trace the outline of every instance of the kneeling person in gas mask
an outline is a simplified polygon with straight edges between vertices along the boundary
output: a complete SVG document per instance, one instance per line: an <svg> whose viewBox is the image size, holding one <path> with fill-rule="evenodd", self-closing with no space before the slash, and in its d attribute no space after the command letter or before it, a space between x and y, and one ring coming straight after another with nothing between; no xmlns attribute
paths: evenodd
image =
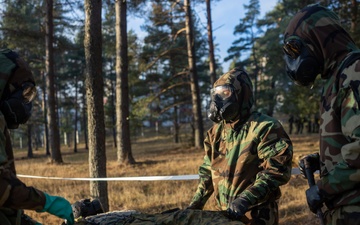
<svg viewBox="0 0 360 225"><path fill-rule="evenodd" d="M252 224L278 224L278 210L277 201L281 195L279 186L286 184L290 180L293 151L292 143L281 124L276 119L261 113L251 110L254 101L251 81L247 73L240 69L236 68L221 76L214 84L211 94L211 102L209 118L216 123L208 131L204 143L205 154L203 163L199 168L199 185L188 209L202 209L212 194L215 205L220 210L226 210L230 218Z"/></svg>
<svg viewBox="0 0 360 225"><path fill-rule="evenodd" d="M26 63L13 51L3 48L0 52L0 144L0 221L2 225L12 225L39 224L23 213L23 209L34 210L41 212L47 212L56 216L67 220L67 224L74 224L72 209L70 203L64 198L50 195L33 187L28 187L16 177L16 173L14 163L14 159L11 141L8 129L16 129L21 124L26 123L31 114L32 102L36 94L35 82L32 74Z"/></svg>

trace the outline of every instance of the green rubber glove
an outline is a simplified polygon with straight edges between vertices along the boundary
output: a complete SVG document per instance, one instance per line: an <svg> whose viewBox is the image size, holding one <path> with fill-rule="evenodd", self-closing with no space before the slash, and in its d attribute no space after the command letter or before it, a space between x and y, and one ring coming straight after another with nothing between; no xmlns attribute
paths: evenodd
<svg viewBox="0 0 360 225"><path fill-rule="evenodd" d="M66 219L66 224L69 225L73 225L74 223L74 218L72 209L71 205L65 198L57 196L52 196L46 193L44 193L46 197L46 200L44 208L41 212L47 212L60 218L65 219Z"/></svg>

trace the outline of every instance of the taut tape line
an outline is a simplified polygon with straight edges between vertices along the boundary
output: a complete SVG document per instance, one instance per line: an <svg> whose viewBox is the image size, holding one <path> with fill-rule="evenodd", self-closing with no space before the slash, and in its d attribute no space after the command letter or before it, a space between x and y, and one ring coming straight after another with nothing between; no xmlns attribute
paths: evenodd
<svg viewBox="0 0 360 225"><path fill-rule="evenodd" d="M198 180L200 176L196 174L192 175L184 175L162 176L151 176L129 177L118 177L96 178L73 178L57 177L35 176L31 175L27 175L17 174L18 177L25 178L41 179L56 180L62 180L83 181L150 181L171 180ZM292 174L295 175L300 174L300 172L298 168L293 168L292 170Z"/></svg>
<svg viewBox="0 0 360 225"><path fill-rule="evenodd" d="M84 181L147 181L168 180L195 180L199 179L199 175L185 175L165 176L152 176L132 177L116 177L96 178L75 178L55 177L37 176L27 175L17 174L18 177L27 178L41 179L58 180L63 180Z"/></svg>

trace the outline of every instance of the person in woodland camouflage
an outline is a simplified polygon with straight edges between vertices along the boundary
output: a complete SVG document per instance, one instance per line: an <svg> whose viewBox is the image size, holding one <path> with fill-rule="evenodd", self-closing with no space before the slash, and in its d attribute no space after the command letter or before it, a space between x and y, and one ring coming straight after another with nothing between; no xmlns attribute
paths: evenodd
<svg viewBox="0 0 360 225"><path fill-rule="evenodd" d="M0 52L0 148L0 225L13 225L40 224L23 214L23 209L34 210L41 212L46 212L67 220L67 224L73 225L74 220L70 203L64 198L50 195L33 187L27 186L16 177L16 172L14 162L14 158L11 141L9 133L9 129L16 129L20 124L24 124L29 118L31 114L32 102L36 94L35 82L32 74L28 66L25 62L18 54L11 50L7 49L1 49Z"/></svg>
<svg viewBox="0 0 360 225"><path fill-rule="evenodd" d="M304 171L305 164L310 163L312 172L320 169L320 178L317 183L306 191L306 196L309 207L314 213L325 204L327 208L324 214L324 219L327 224L339 225L360 224L360 108L360 55L360 51L349 34L341 25L338 17L333 11L316 4L307 6L296 14L289 23L285 31L283 49L285 54L286 70L291 79L301 86L312 86L319 74L325 83L322 91L320 107L320 152L306 156L299 161L300 170Z"/></svg>
<svg viewBox="0 0 360 225"><path fill-rule="evenodd" d="M211 91L211 102L209 118L216 123L208 131L204 143L205 154L203 163L199 168L199 183L195 195L187 209L202 209L212 194L216 206L220 210L226 211L229 218L243 221L247 224L268 225L278 224L278 209L277 200L281 197L280 186L288 182L291 176L293 150L291 141L281 124L275 119L264 114L251 110L254 101L251 81L247 73L238 67L224 74L215 82Z"/></svg>

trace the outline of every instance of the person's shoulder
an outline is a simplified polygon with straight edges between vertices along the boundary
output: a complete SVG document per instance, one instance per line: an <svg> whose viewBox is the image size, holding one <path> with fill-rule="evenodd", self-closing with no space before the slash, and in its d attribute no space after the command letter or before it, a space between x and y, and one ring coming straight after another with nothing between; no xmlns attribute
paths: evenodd
<svg viewBox="0 0 360 225"><path fill-rule="evenodd" d="M221 123L215 123L208 129L207 133L210 134L214 134L220 130L222 129Z"/></svg>
<svg viewBox="0 0 360 225"><path fill-rule="evenodd" d="M18 65L16 59L19 56L15 52L9 49L5 48L4 49L0 49L0 70L2 74L6 74L8 76L4 76L0 79L5 80L3 79L7 80L11 73L12 73L14 68Z"/></svg>
<svg viewBox="0 0 360 225"><path fill-rule="evenodd" d="M249 123L249 130L251 130L254 132L263 132L266 130L278 128L281 128L282 126L280 122L275 118L266 114L259 112L253 112L250 118Z"/></svg>
<svg viewBox="0 0 360 225"><path fill-rule="evenodd" d="M357 53L354 53L344 61L342 66L343 68L340 72L340 77L342 81L342 86L345 88L355 81L359 82L360 72L360 52L355 52Z"/></svg>
<svg viewBox="0 0 360 225"><path fill-rule="evenodd" d="M6 53L4 54L11 52L12 52L12 50L8 48L0 48L0 53L4 53L2 54Z"/></svg>
<svg viewBox="0 0 360 225"><path fill-rule="evenodd" d="M260 112L254 111L253 113L252 111L252 116L253 120L260 122L267 122L272 123L276 122L277 124L278 120L277 119L267 114Z"/></svg>

